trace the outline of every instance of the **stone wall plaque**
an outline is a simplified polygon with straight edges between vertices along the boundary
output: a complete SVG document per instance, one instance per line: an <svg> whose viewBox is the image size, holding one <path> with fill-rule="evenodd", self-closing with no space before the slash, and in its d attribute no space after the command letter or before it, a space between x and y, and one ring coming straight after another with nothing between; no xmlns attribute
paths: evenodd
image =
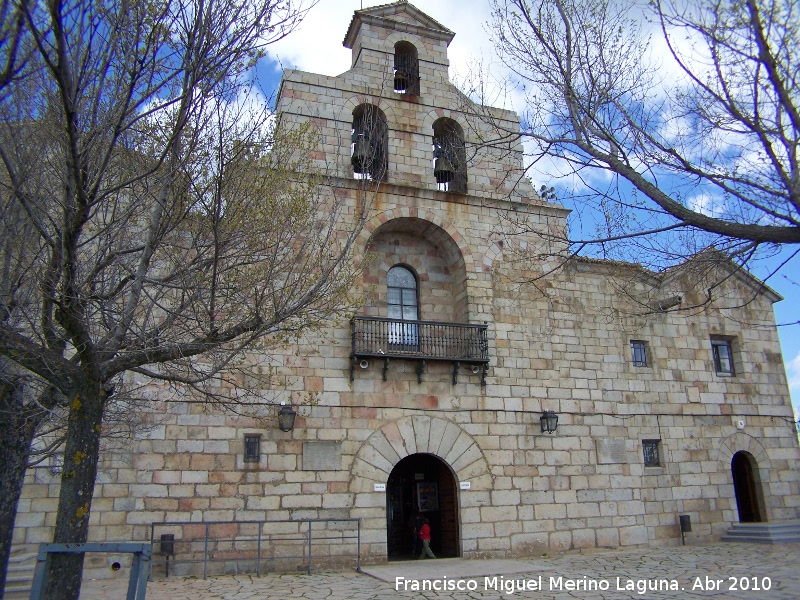
<svg viewBox="0 0 800 600"><path fill-rule="evenodd" d="M700 389L696 386L687 386L686 390L687 396L689 402L700 402Z"/></svg>
<svg viewBox="0 0 800 600"><path fill-rule="evenodd" d="M308 471L327 470L341 470L341 442L325 441L307 441L303 443L302 458L302 470Z"/></svg>
<svg viewBox="0 0 800 600"><path fill-rule="evenodd" d="M621 439L600 439L596 441L596 447L598 464L605 464L628 463L625 446L625 440Z"/></svg>

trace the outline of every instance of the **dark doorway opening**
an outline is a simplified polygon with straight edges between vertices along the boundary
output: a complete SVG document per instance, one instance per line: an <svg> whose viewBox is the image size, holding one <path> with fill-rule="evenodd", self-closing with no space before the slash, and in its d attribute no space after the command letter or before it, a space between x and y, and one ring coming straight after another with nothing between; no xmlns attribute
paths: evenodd
<svg viewBox="0 0 800 600"><path fill-rule="evenodd" d="M734 454L731 464L735 494L740 522L765 522L766 518L757 464L751 453L740 451Z"/></svg>
<svg viewBox="0 0 800 600"><path fill-rule="evenodd" d="M457 485L454 476L448 465L438 457L428 454L413 454L399 461L390 474L387 484L387 535L389 560L406 560L414 558L415 536L413 532L415 519L418 515L429 520L431 531L431 549L437 557L460 557Z"/></svg>

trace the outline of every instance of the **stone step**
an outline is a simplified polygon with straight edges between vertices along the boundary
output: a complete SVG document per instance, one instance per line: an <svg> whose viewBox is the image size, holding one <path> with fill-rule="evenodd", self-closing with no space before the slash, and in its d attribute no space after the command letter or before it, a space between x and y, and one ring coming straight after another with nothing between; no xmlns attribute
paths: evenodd
<svg viewBox="0 0 800 600"><path fill-rule="evenodd" d="M732 529L727 532L728 535L736 535L759 536L764 535L768 536L783 535L795 535L800 534L800 528L792 529L768 529Z"/></svg>
<svg viewBox="0 0 800 600"><path fill-rule="evenodd" d="M8 566L9 570L14 569L24 569L35 566L37 554L26 554L19 559L15 561L13 557L9 559L9 563Z"/></svg>
<svg viewBox="0 0 800 600"><path fill-rule="evenodd" d="M800 520L763 523L735 523L729 531L721 537L722 541L756 543L768 544L800 542Z"/></svg>
<svg viewBox="0 0 800 600"><path fill-rule="evenodd" d="M30 596L36 562L37 554L35 546L20 546L13 547L10 555L4 593L4 600L19 600L23 599L28 600Z"/></svg>
<svg viewBox="0 0 800 600"><path fill-rule="evenodd" d="M734 524L729 532L738 532L752 534L777 533L791 533L800 532L800 522L794 521L788 522L766 523L740 523Z"/></svg>
<svg viewBox="0 0 800 600"><path fill-rule="evenodd" d="M32 582L33 576L33 569L28 570L24 570L12 571L9 569L6 579L7 586L10 583L19 583Z"/></svg>

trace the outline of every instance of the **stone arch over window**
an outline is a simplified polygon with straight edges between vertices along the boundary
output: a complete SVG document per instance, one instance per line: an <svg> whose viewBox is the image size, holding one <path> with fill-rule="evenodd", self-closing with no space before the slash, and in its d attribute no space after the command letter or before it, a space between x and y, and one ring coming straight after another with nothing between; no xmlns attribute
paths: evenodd
<svg viewBox="0 0 800 600"><path fill-rule="evenodd" d="M463 272L463 285L458 285L458 311L453 320L465 322L494 324L492 272L493 268L492 260L501 254L499 247L488 259L480 253L474 254L472 249L458 229L442 214L436 211L406 206L386 209L375 215L366 222L353 248L357 257L375 256L373 242L377 233L393 221L407 219L413 222L419 220L431 227L438 234L433 237L442 240L438 247L448 249L445 254L451 257L459 278ZM376 267L382 259L376 257L368 270L373 274L366 273L363 280L368 289L374 290L382 283L381 274ZM365 307L364 316L382 316L375 308ZM408 263L414 268L422 281L422 275L414 261ZM490 348L494 348L494 337L489 335ZM393 263L387 261L384 267L387 271ZM434 318L422 310L426 320Z"/></svg>
<svg viewBox="0 0 800 600"><path fill-rule="evenodd" d="M455 120L445 117L436 120L433 124L433 168L438 190L459 193L466 193L467 187L466 149L463 130Z"/></svg>
<svg viewBox="0 0 800 600"><path fill-rule="evenodd" d="M416 276L418 300L417 313L420 319L445 322L469 322L469 305L467 295L467 271L464 257L458 245L446 231L425 219L410 217L398 217L385 222L373 232L367 245L369 253L375 258L364 273L365 283L372 284L370 296L364 308L365 316L397 318L397 310L406 310L407 314L411 314L411 308L397 307L389 295L395 286L383 285L397 269L407 269Z"/></svg>
<svg viewBox="0 0 800 600"><path fill-rule="evenodd" d="M470 273L477 273L482 271L482 267L478 266L469 245L459 231L448 221L436 213L429 211L425 211L412 207L403 207L386 210L372 217L365 225L358 237L356 249L366 250L370 244L370 240L384 227L391 221L404 219L421 220L441 231L443 240L449 240L447 246L452 248L449 254L458 255L465 264L466 271Z"/></svg>
<svg viewBox="0 0 800 600"><path fill-rule="evenodd" d="M383 180L386 174L388 157L388 127L386 117L382 110L373 104L365 103L357 106L353 112L351 135L351 162L355 177L359 179L371 179L377 181Z"/></svg>
<svg viewBox="0 0 800 600"><path fill-rule="evenodd" d="M420 90L419 62L417 48L410 42L403 40L396 43L394 47L394 92L419 96Z"/></svg>

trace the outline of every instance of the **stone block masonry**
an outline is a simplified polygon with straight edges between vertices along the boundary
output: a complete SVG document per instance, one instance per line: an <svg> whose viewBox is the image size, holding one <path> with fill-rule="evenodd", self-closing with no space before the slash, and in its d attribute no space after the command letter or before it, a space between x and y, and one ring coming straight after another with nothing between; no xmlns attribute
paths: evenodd
<svg viewBox="0 0 800 600"><path fill-rule="evenodd" d="M528 181L507 176L523 166L520 147L498 154L480 142L491 139L491 128L471 118L465 99L447 79L447 45L453 33L404 1L357 11L346 39L354 53L353 69L335 78L287 70L277 105L287 123L314 120L322 133L318 161L334 168L331 183L355 214L364 184L352 175L350 136L354 110L364 101L378 106L386 117L388 174L377 190L355 253L369 259L355 294L364 300L356 316L388 319L390 306L415 306L420 320L449 324L487 324L489 360L485 383L470 363L419 361L424 342L415 338L415 325L396 319L381 349L393 358L370 357L363 368L352 360L350 316L343 315L289 347L250 357L254 368L274 368L276 378L244 377L262 401L251 407L252 416L236 415L171 396L156 386L151 432L122 449L107 453L98 476L90 528L91 541L147 540L153 521L209 522L224 521L361 518L363 559L368 563L411 555L411 520L418 513L430 519L436 556L503 557L597 547L679 545L678 514L691 516L694 540L716 540L738 520L781 521L800 517L800 456L772 308L778 296L746 274L726 272L724 263L700 280L688 264L661 276L629 264L579 259L559 269L529 257L554 253L550 233L565 230L567 210L539 199ZM54 523L59 473L45 465L29 469L14 536L16 544L49 541ZM433 122L450 118L462 128L468 157L466 194L438 189L433 170ZM412 98L392 91L395 44L406 41L418 50L420 95ZM693 312L645 310L656 297L699 297L717 274L722 281L713 302ZM736 359L734 375L715 372L711 339L729 340ZM387 285L387 271L398 264L412 272L417 287L404 299ZM283 398L299 406L293 431L278 431L273 402ZM510 211L525 217L530 230L507 238ZM556 432L542 434L539 419L545 409L559 415ZM245 461L245 435L259 436L259 456ZM631 341L645 343L647 364L633 364ZM517 116L498 109L491 113L507 127L516 127ZM320 551L335 555L341 539Z"/></svg>

